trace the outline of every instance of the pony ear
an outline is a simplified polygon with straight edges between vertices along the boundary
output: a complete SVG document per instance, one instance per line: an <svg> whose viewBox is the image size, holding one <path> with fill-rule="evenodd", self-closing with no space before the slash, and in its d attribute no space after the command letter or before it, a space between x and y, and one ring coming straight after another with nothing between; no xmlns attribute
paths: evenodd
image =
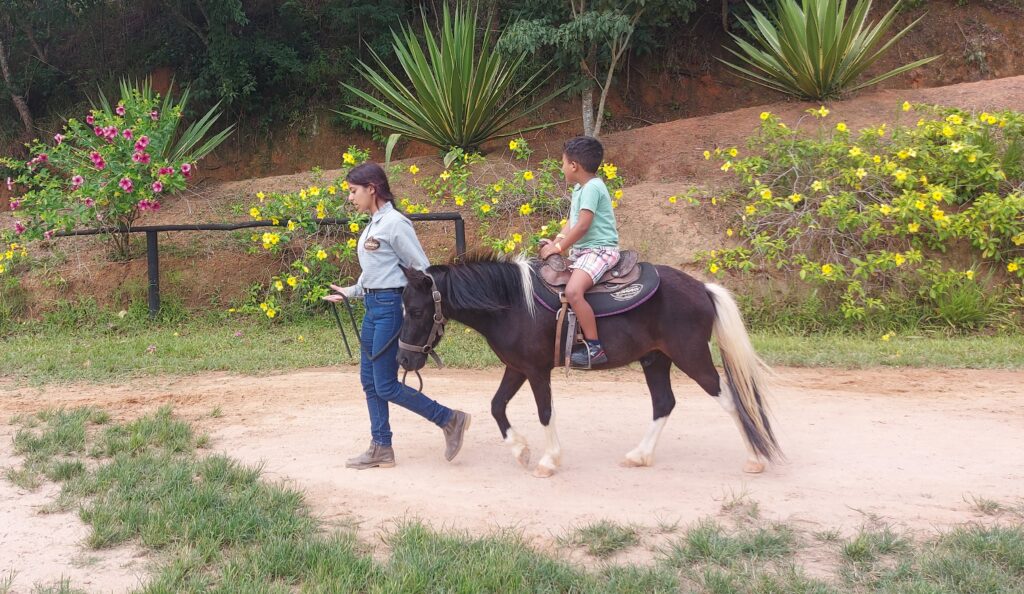
<svg viewBox="0 0 1024 594"><path fill-rule="evenodd" d="M429 285L429 280L424 272L410 267L399 265L400 268L410 284L424 284L426 281Z"/></svg>

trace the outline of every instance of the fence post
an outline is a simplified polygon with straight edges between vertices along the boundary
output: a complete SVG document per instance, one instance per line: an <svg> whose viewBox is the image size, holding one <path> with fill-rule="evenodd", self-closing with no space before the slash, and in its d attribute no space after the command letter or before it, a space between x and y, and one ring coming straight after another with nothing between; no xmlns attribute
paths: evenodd
<svg viewBox="0 0 1024 594"><path fill-rule="evenodd" d="M158 315L160 307L159 282L158 231L146 230L147 242L147 264L149 284L148 287L148 305L149 315L151 319Z"/></svg>
<svg viewBox="0 0 1024 594"><path fill-rule="evenodd" d="M466 252L465 223L463 219L460 216L455 222L456 248L456 256L460 259L464 257Z"/></svg>

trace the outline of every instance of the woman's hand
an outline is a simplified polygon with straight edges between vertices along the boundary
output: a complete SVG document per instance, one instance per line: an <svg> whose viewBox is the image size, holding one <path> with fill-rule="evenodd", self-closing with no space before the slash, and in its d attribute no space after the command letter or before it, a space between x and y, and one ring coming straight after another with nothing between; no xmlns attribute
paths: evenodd
<svg viewBox="0 0 1024 594"><path fill-rule="evenodd" d="M335 292L322 297L323 300L334 303L338 303L351 296L352 291L352 287L341 287L330 283L329 287Z"/></svg>

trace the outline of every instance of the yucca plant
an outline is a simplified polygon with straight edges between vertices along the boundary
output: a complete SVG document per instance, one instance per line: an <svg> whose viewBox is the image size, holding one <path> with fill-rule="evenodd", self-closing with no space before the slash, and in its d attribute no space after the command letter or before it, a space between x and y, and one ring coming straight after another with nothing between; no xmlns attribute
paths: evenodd
<svg viewBox="0 0 1024 594"><path fill-rule="evenodd" d="M221 116L218 102L204 115L180 133L175 133L173 141L163 146L158 156L168 161L196 163L217 148L234 130L234 124L229 125L206 140L203 144L199 144ZM134 83L124 79L120 80L120 95L122 99L129 97L136 92L148 104L153 102L155 95L151 80L147 78L140 83ZM187 108L190 89L185 86L178 101L174 101L170 92L163 97L159 113L168 114L177 111L175 115L177 123L182 120L177 116ZM98 94L98 106L93 106L110 115L114 113L114 109L101 89Z"/></svg>
<svg viewBox="0 0 1024 594"><path fill-rule="evenodd" d="M885 36L892 25L902 3L898 1L874 26L867 22L871 0L859 0L847 19L847 0L780 0L777 13L772 20L750 5L754 23L738 19L752 39L753 44L736 35L732 35L741 50L727 49L742 61L742 65L720 60L737 71L741 77L770 88L806 99L828 99L872 85L930 62L940 56L925 58L897 68L861 83L855 81L898 40L920 21L920 17L886 41Z"/></svg>
<svg viewBox="0 0 1024 594"><path fill-rule="evenodd" d="M478 53L476 47L477 13L464 8L457 8L452 14L445 5L441 29L437 40L424 21L425 50L411 28L403 25L400 33L392 31L395 52L408 82L391 71L380 57L371 49L377 69L361 61L358 70L380 96L376 97L348 84L344 86L367 103L369 107L348 106L347 116L355 120L425 142L446 151L455 148L474 150L489 139L516 135L545 125L509 130L512 123L540 107L568 88L563 87L527 107L522 106L529 99L531 91L547 82L554 72L544 75L547 64L516 85L516 74L527 54L523 53L513 60L505 60L494 48L486 27Z"/></svg>

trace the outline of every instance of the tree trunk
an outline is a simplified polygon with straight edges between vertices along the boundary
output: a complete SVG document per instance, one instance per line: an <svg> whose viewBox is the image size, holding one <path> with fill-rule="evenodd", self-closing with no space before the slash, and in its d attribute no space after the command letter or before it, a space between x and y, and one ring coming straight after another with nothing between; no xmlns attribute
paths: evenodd
<svg viewBox="0 0 1024 594"><path fill-rule="evenodd" d="M594 136L595 120L594 108L593 87L593 83L588 83L582 93L582 107L583 129L584 135L589 136Z"/></svg>
<svg viewBox="0 0 1024 594"><path fill-rule="evenodd" d="M11 98L21 117L25 128L25 134L27 138L31 138L34 128L34 123L32 115L28 105L24 98L14 90L10 71L7 60L7 50L2 40L0 40L0 73L1 71L6 85L10 90Z"/></svg>

